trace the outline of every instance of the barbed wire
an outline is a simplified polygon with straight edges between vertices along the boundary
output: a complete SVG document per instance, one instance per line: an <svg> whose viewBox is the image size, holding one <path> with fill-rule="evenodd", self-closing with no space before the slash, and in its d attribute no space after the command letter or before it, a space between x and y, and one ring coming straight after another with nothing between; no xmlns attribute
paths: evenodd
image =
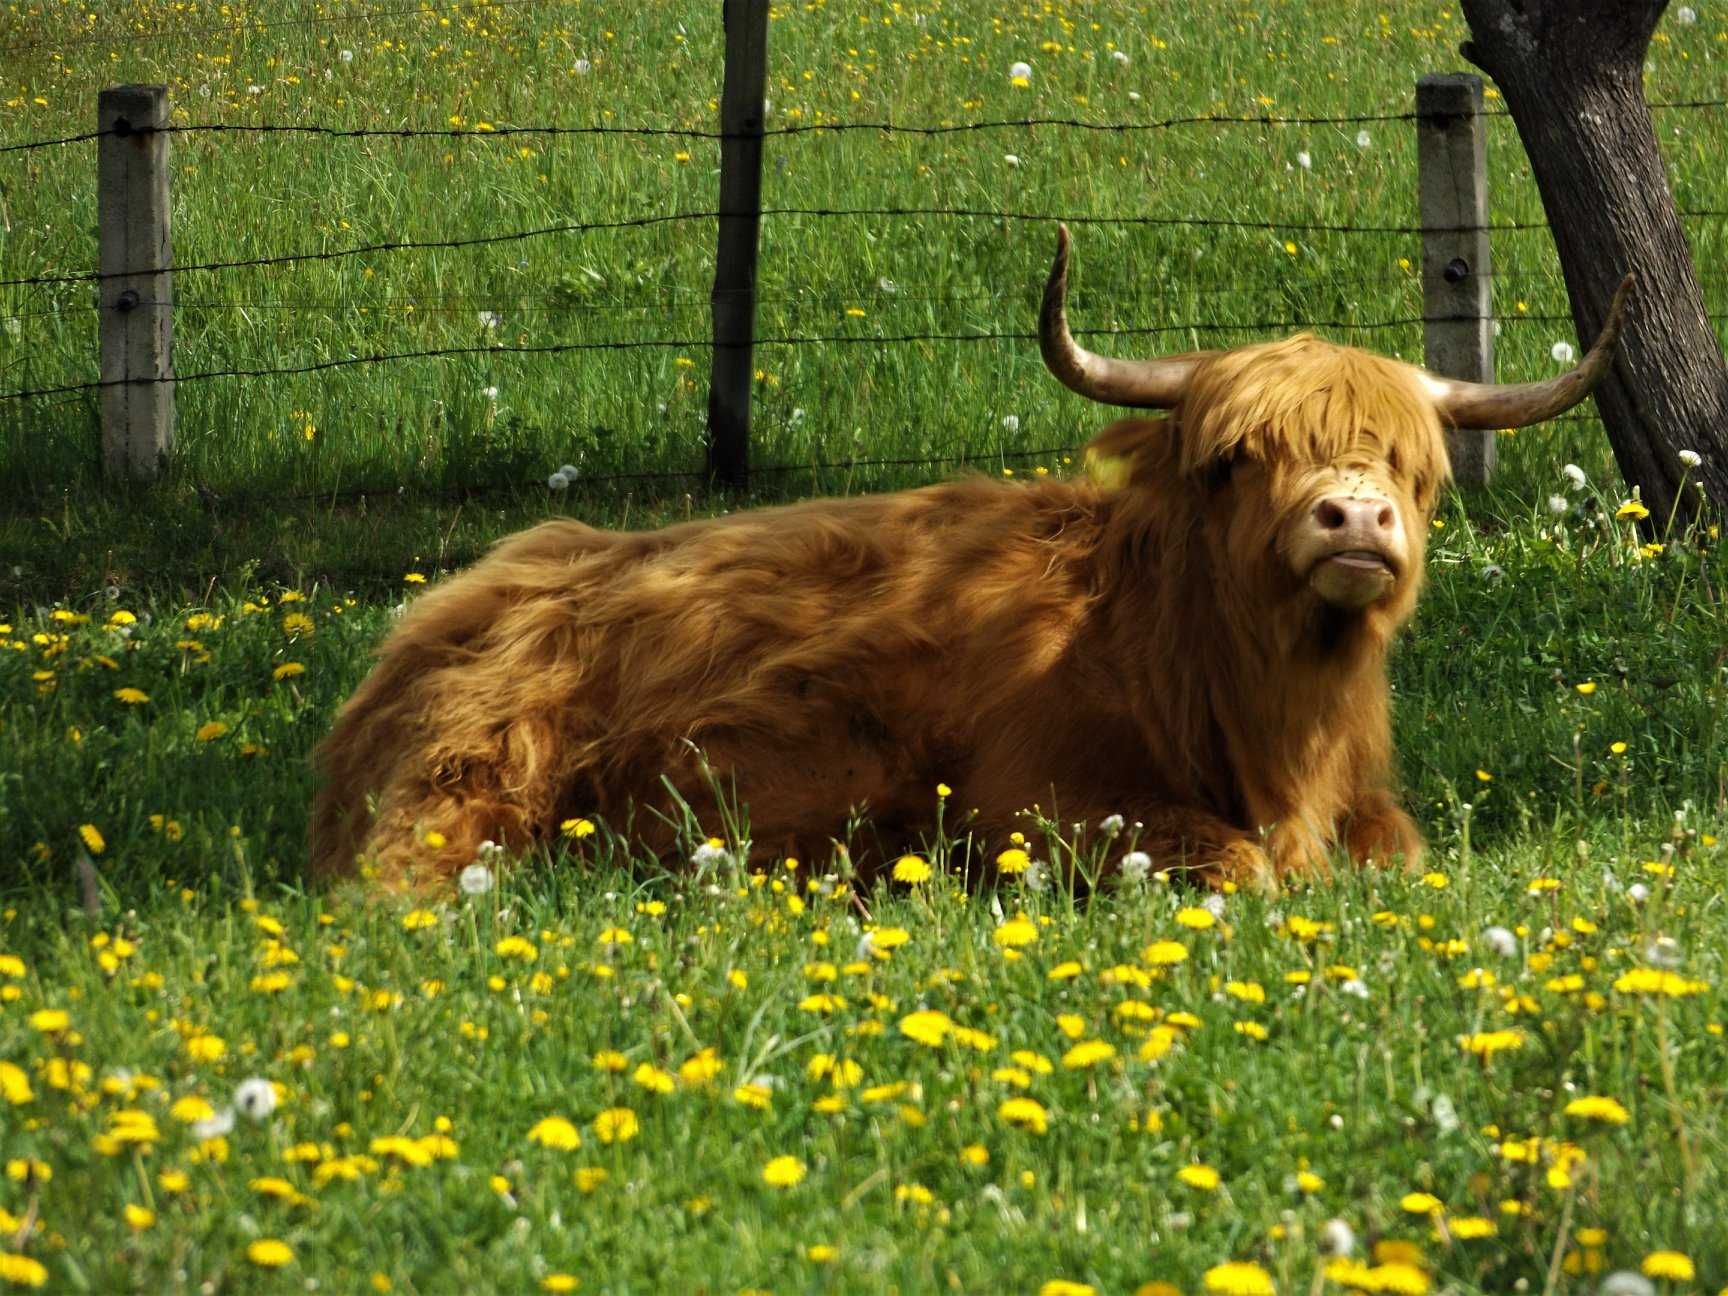
<svg viewBox="0 0 1728 1296"><path fill-rule="evenodd" d="M288 134L333 139L507 139L520 136L674 138L709 141L787 137L855 132L930 137L995 131L1052 128L1116 134L1142 133L1205 125L1269 127L1358 125L1420 121L1420 114L1409 110L1334 115L1190 114L1140 121L1094 121L1070 117L1023 117L914 125L886 120L815 122L765 128L759 132L737 132L678 126L576 125L539 124L474 127L345 127L319 123L246 123L210 122L100 130L0 145L0 155L53 148L114 136L220 134ZM1651 102L1651 111L1692 111L1728 108L1727 98ZM1487 119L1510 116L1505 108L1484 108L1479 115Z"/></svg>
<svg viewBox="0 0 1728 1296"><path fill-rule="evenodd" d="M1 392L0 401L15 401L98 391L113 387L189 383L216 379L293 376L403 361L478 356L508 356L643 350L711 350L717 345L710 336L518 344L496 342L346 356L292 366L234 367L163 376L99 380ZM1440 323L1473 322L1474 316L1415 316L1369 321L1329 319L1265 319L1235 322L1198 322L1073 329L1075 336L1097 338L1229 333L1276 334L1294 330L1323 329L1344 332L1375 332ZM792 347L816 345L901 345L913 343L1037 342L1036 330L989 330L950 332L930 330L895 334L768 335L755 338L756 347ZM1508 318L1529 323L1570 323L1570 315L1522 315Z"/></svg>
<svg viewBox="0 0 1728 1296"><path fill-rule="evenodd" d="M1273 221L1223 217L1176 217L1042 213L989 208L889 206L842 208L788 206L758 209L757 218L981 219L1024 223L1259 231L1286 234L1316 233L1402 235L1487 231L1505 233L1547 229L1547 221L1492 222L1487 225L1357 225L1289 219ZM495 234L433 240L392 240L324 251L291 253L164 267L158 270L113 272L92 271L0 279L0 287L26 287L93 282L151 274L180 274L326 261L415 250L449 250L519 241L555 235L638 228L681 222L716 220L727 214L716 210L698 210L594 222L567 222ZM1695 216L1728 216L1728 210L1690 213Z"/></svg>
<svg viewBox="0 0 1728 1296"><path fill-rule="evenodd" d="M138 306L170 305L178 312L248 310L331 314L372 313L382 316L410 305L419 314L531 314L576 315L648 310L709 309L712 298L711 289L693 288L618 300L584 300L578 290L520 295L473 292L448 294L394 293L379 296L332 299L287 297L211 299L178 297L171 303L143 300ZM1189 284L1174 288L1117 287L1093 290L1113 303L1196 298L1298 298L1309 293L1332 295L1340 289L1400 289L1414 294L1423 287L1414 268L1396 274L1323 274L1293 280L1285 276L1213 285ZM869 304L876 311L923 304L1022 304L1039 300L1042 284L968 292L916 292L878 282L757 292L758 305L780 307ZM1509 288L1527 286L1563 293L1565 286L1558 267L1540 271L1521 269L1476 271L1477 276ZM96 312L106 308L100 302L67 302L37 310L0 313L0 321L21 321ZM1728 284L1728 271L1697 270L1700 284ZM1500 317L1502 322L1533 318L1558 319L1562 316L1516 312ZM1082 288L1072 295L1082 305L1090 294Z"/></svg>

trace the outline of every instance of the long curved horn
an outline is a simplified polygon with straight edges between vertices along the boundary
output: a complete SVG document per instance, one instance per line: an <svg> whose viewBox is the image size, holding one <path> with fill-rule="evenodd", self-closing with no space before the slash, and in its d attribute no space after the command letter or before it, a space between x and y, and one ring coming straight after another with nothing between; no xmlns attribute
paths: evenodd
<svg viewBox="0 0 1728 1296"><path fill-rule="evenodd" d="M1066 224L1059 224L1056 255L1044 293L1039 328L1041 353L1048 368L1063 384L1080 395L1105 404L1139 408L1171 408L1180 402L1198 357L1128 361L1100 356L1081 348L1069 332L1065 311L1065 300L1070 239Z"/></svg>
<svg viewBox="0 0 1728 1296"><path fill-rule="evenodd" d="M1585 399L1607 371L1622 327L1624 306L1636 276L1628 273L1613 294L1606 319L1595 342L1581 362L1569 372L1544 380L1515 384L1488 384L1426 376L1441 419L1456 428L1487 429L1524 427L1554 417Z"/></svg>

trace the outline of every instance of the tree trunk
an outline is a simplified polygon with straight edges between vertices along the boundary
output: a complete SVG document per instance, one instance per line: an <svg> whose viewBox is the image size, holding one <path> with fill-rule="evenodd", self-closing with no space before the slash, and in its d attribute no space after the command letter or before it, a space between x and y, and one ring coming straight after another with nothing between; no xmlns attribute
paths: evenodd
<svg viewBox="0 0 1728 1296"><path fill-rule="evenodd" d="M1589 346L1601 326L1613 291L1627 270L1638 275L1614 366L1595 394L1617 462L1628 482L1636 484L1657 528L1667 520L1687 470L1677 457L1682 450L1697 451L1704 462L1689 472L1689 482L1702 482L1714 509L1728 501L1728 368L1706 312L1689 247L1666 178L1643 88L1643 65L1650 39L1668 0L1461 0L1472 38L1460 51L1495 80L1517 126L1547 213L1582 345ZM1683 519L1695 515L1698 496L1689 484L1678 508Z"/></svg>

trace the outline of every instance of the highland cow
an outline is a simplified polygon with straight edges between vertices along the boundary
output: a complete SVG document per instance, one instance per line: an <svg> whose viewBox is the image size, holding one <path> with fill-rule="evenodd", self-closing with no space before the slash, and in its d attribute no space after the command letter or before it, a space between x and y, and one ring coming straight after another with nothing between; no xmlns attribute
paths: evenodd
<svg viewBox="0 0 1728 1296"><path fill-rule="evenodd" d="M310 828L314 872L342 876L365 860L383 886L422 886L450 879L489 840L515 851L553 842L568 817L599 815L658 853L677 850L688 818L714 831L725 800L745 809L754 848L824 864L860 819L853 858L886 860L927 840L944 782L948 820L992 852L1036 810L1066 822L1125 815L1159 867L1187 868L1201 881L1274 885L1280 875L1324 872L1335 859L1416 862L1423 847L1393 785L1386 652L1417 601L1429 524L1449 471L1442 426L1512 428L1549 418L1583 399L1608 366L1628 285L1622 285L1597 343L1574 371L1546 381L1504 386L1442 380L1401 362L1301 335L1269 344L1134 362L1095 356L1075 344L1064 318L1069 236L1062 230L1041 316L1042 354L1063 384L1103 404L1169 410L1167 418L1118 421L1091 443L1085 480L964 480L881 496L815 501L626 534L555 520L503 541L483 561L416 600L315 756L324 776Z"/></svg>

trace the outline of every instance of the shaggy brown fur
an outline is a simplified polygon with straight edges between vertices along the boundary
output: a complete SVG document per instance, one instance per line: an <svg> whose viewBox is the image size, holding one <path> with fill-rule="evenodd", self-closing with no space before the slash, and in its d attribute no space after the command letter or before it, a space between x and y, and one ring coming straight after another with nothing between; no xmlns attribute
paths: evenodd
<svg viewBox="0 0 1728 1296"><path fill-rule="evenodd" d="M348 875L365 858L389 886L451 877L487 838L516 849L552 840L565 817L600 814L663 853L676 849L664 774L712 829L719 823L694 750L746 807L757 847L823 862L856 810L872 822L880 858L917 845L933 825L939 780L982 839L1000 844L1030 806L1075 822L1117 813L1146 825L1142 838L1160 865L1189 864L1211 881L1325 868L1329 853L1416 860L1421 840L1391 791L1386 648L1417 600L1424 536L1447 465L1438 419L1412 368L1305 336L1210 357L1169 419L1120 421L1093 444L1111 482L967 480L884 496L812 502L636 533L608 533L560 520L507 539L475 567L419 598L316 754L324 776L311 827L312 866L321 876ZM1337 482L1369 483L1401 511L1411 558L1386 596L1360 612L1322 602L1288 561L1290 531Z"/></svg>

